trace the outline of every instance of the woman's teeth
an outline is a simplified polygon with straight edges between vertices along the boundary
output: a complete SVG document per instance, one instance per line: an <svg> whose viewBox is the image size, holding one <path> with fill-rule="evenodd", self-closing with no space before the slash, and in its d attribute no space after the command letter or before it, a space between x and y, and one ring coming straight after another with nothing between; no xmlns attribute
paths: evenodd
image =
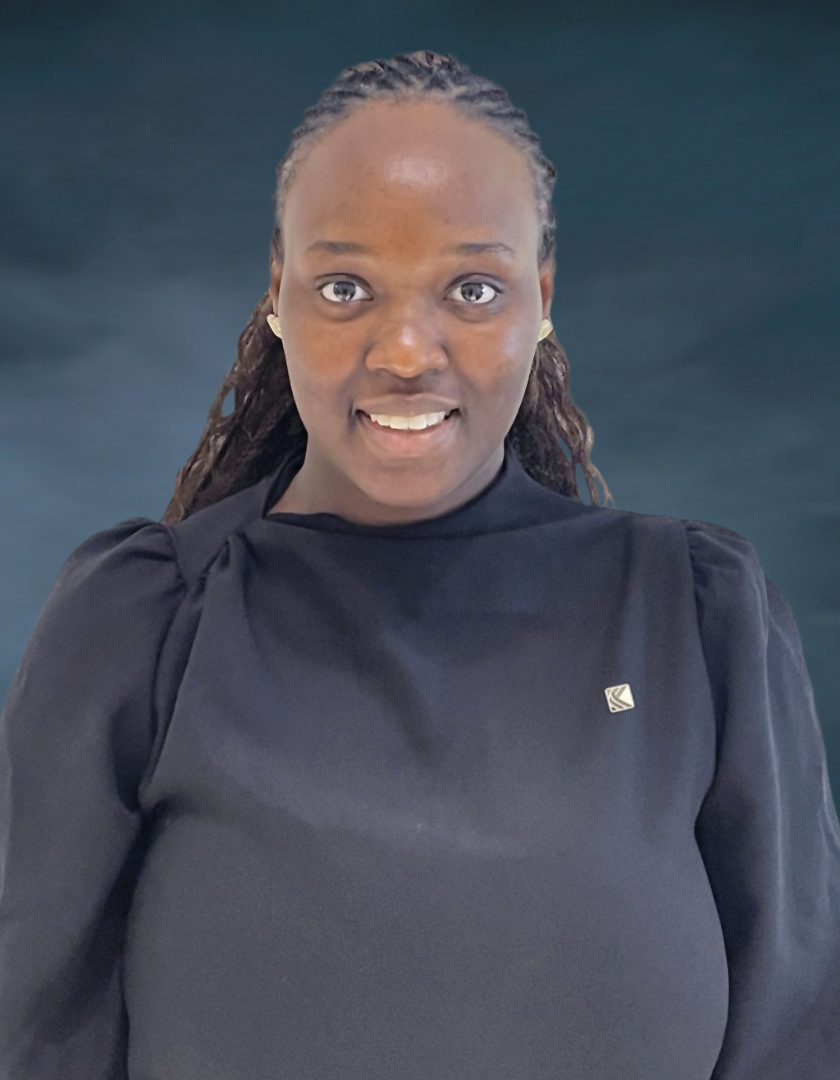
<svg viewBox="0 0 840 1080"><path fill-rule="evenodd" d="M399 429L421 430L439 424L450 414L446 412L438 412L409 417L404 416L370 415L370 419L382 426Z"/></svg>

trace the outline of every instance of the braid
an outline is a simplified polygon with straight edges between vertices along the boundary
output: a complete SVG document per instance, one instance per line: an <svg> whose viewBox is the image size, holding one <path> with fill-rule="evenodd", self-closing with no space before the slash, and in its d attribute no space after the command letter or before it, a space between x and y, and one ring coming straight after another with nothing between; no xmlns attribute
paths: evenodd
<svg viewBox="0 0 840 1080"><path fill-rule="evenodd" d="M271 303L268 292L260 299L238 341L237 358L217 393L196 450L178 472L174 493L161 522L179 522L190 514L262 479L306 447L307 434L294 402L282 343L266 325ZM539 137L530 129L525 112L514 107L506 91L448 55L421 51L349 66L304 114L303 122L293 132L289 149L277 168L272 247L278 261L283 262L281 225L285 198L306 150L349 113L368 101L425 99L444 102L491 128L521 152L528 164L541 225L538 259L541 265L553 255L556 213L551 200L557 171L541 150ZM569 363L561 346L550 336L539 342L523 400L507 438L523 467L531 477L552 490L580 500L575 470L580 464L593 505L599 504L595 479L601 482L607 501L612 497L600 473L588 458L595 436L569 394ZM225 417L221 407L231 390L234 394L234 409Z"/></svg>

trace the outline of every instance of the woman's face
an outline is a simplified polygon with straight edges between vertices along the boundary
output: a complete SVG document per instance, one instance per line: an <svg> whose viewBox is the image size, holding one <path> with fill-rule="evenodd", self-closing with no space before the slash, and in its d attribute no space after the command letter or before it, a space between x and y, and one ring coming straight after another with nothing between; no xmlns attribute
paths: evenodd
<svg viewBox="0 0 840 1080"><path fill-rule="evenodd" d="M553 288L553 262L538 266L539 223L530 175L523 155L496 133L443 104L375 102L362 106L325 135L301 160L286 198L282 223L284 262L271 261L271 295L280 321L292 392L309 439L304 462L275 509L301 513L330 512L359 523L390 524L440 516L471 499L490 483L503 463L504 441L523 399L541 319L548 316ZM396 430L378 426L363 413L401 417L452 410L450 418L424 431Z"/></svg>

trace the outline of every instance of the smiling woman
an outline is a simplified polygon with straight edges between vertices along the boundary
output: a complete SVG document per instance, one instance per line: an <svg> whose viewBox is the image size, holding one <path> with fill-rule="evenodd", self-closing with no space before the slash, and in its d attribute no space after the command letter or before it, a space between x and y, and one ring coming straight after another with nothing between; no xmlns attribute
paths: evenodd
<svg viewBox="0 0 840 1080"><path fill-rule="evenodd" d="M87 539L63 565L16 675L0 723L0 1076L5 1080L803 1080L840 1077L840 835L811 688L791 610L743 537L719 525L582 504L573 475L579 463L594 496L590 430L568 395L568 366L548 321L553 281L552 169L506 94L449 58L426 52L351 68L308 114L280 168L269 282L163 521L134 517ZM233 387L237 408L225 419L220 404Z"/></svg>
<svg viewBox="0 0 840 1080"><path fill-rule="evenodd" d="M463 503L485 488L501 467L506 441L531 477L553 490L578 499L576 466L580 466L594 504L598 502L596 479L610 492L589 457L594 434L569 394L569 362L553 335L539 336L553 293L555 212L550 201L556 175L522 111L514 108L504 90L448 57L423 52L351 67L310 108L278 170L270 286L240 338L238 358L216 397L198 448L181 470L163 522L174 522L252 483L305 450L305 460L275 509L305 512L332 511L356 522L385 523L435 517ZM381 431L366 421L372 409L387 417L451 411L441 428L419 437ZM220 410L231 389L236 407L227 417ZM279 316L282 340L269 328L268 315Z"/></svg>
<svg viewBox="0 0 840 1080"><path fill-rule="evenodd" d="M296 179L285 199L278 249L271 262L271 298L282 325L283 345L294 401L308 435L305 461L275 509L334 512L352 520L376 523L437 516L468 500L488 485L502 465L505 437L518 411L534 361L539 326L551 303L553 267L548 259L539 264L540 223L523 154L486 127L441 103L369 102L312 147L296 168ZM448 417L419 434L397 434L367 421L375 414L390 423L440 412Z"/></svg>

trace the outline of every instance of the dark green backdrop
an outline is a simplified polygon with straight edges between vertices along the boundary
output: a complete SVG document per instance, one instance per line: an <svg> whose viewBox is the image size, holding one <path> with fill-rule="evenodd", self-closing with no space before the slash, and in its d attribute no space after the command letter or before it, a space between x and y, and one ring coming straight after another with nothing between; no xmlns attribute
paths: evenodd
<svg viewBox="0 0 840 1080"><path fill-rule="evenodd" d="M0 695L4 695L58 568L82 538L130 516L163 514L177 470L197 443L210 401L234 354L236 337L266 285L274 169L306 107L347 64L422 48L451 53L505 86L528 115L558 169L558 268L553 320L571 361L573 395L595 430L594 457L621 508L723 523L747 536L796 615L825 737L835 802L840 794L840 492L838 486L840 447L840 5L812 3L562 3L441 0L408 6L391 0L214 3L3 0L0 10L0 198L0 448L2 455Z"/></svg>

